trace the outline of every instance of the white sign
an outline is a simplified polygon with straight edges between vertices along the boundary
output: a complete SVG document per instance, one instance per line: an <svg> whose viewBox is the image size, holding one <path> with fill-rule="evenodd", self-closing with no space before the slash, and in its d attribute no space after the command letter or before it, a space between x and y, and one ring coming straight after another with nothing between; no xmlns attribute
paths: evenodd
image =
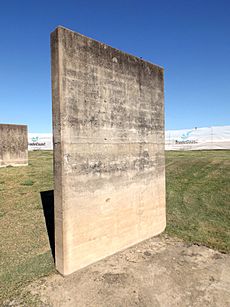
<svg viewBox="0 0 230 307"><path fill-rule="evenodd" d="M52 133L29 133L28 136L28 150L52 150L53 148L53 140Z"/></svg>
<svg viewBox="0 0 230 307"><path fill-rule="evenodd" d="M191 150L214 149L230 149L230 126L214 126L212 127L198 128L179 130L169 130L165 132L165 150Z"/></svg>
<svg viewBox="0 0 230 307"><path fill-rule="evenodd" d="M212 127L198 128L178 130L169 130L165 131L165 150L185 150L220 149L230 149L230 126L214 126ZM53 150L53 140L52 133L28 133L28 150Z"/></svg>

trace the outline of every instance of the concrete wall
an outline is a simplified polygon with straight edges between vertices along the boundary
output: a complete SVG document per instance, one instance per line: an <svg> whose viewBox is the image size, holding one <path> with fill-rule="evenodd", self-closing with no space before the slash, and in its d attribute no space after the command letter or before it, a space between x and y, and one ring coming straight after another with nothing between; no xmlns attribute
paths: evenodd
<svg viewBox="0 0 230 307"><path fill-rule="evenodd" d="M98 260L162 232L165 227L165 173L164 150L164 98L163 69L157 66L59 26L51 35L52 62L53 118L55 186L55 202L56 266L62 274L67 275Z"/></svg>
<svg viewBox="0 0 230 307"><path fill-rule="evenodd" d="M11 165L13 166L28 165L28 144L27 127L28 126L24 125L1 124L0 125L0 167Z"/></svg>

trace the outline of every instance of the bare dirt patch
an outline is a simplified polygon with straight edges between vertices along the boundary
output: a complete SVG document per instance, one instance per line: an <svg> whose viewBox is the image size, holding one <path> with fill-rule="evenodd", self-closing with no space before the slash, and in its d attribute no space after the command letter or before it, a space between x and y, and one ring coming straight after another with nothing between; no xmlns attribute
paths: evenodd
<svg viewBox="0 0 230 307"><path fill-rule="evenodd" d="M28 289L32 295L39 297L41 306L118 306L201 306L230 306L230 256L208 248L203 246L193 245L189 245L177 239L170 238L164 235L148 240L99 262L73 274L65 278L57 274L48 277L31 284Z"/></svg>

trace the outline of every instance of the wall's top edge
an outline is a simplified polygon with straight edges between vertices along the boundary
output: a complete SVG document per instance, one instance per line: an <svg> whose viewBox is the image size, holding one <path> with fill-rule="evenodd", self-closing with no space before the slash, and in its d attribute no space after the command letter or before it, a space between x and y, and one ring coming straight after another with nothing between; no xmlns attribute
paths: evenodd
<svg viewBox="0 0 230 307"><path fill-rule="evenodd" d="M66 31L71 32L76 35L78 35L86 38L97 43L117 51L125 55L126 56L132 57L140 62L144 63L148 63L148 64L158 68L159 69L163 71L164 71L164 68L161 66L157 64L152 63L146 60L131 54L123 51L119 49L113 47L109 45L94 39L90 37L84 35L80 33L67 28L63 26L59 26L55 28L55 29L51 34L56 32L57 31L62 30Z"/></svg>
<svg viewBox="0 0 230 307"><path fill-rule="evenodd" d="M4 126L15 127L26 127L27 129L27 125L23 124L10 124L0 123L0 126Z"/></svg>

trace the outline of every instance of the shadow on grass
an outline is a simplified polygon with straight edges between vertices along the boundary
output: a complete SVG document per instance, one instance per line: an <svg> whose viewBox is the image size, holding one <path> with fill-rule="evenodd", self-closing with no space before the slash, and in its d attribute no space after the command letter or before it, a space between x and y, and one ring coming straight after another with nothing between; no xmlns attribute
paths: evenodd
<svg viewBox="0 0 230 307"><path fill-rule="evenodd" d="M48 233L49 241L53 258L55 263L55 237L54 218L54 190L50 190L48 191L44 191L40 192L42 203L44 215L46 223L47 233Z"/></svg>

